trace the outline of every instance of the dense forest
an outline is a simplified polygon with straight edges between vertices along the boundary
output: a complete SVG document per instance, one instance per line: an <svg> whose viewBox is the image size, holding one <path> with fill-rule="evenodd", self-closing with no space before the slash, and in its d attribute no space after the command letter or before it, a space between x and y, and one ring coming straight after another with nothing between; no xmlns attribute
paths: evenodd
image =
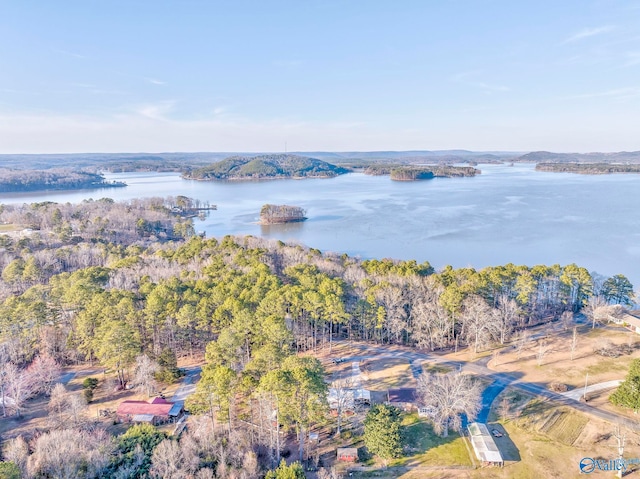
<svg viewBox="0 0 640 479"><path fill-rule="evenodd" d="M536 171L557 172L577 173L582 174L600 174L623 173L640 173L640 164L624 164L602 163L558 163L549 162L545 163L538 163L536 166Z"/></svg>
<svg viewBox="0 0 640 479"><path fill-rule="evenodd" d="M0 222L28 226L31 231L0 236L0 391L11 399L4 414L18 414L27 397L23 382L50 360L59 365L98 361L124 383L141 359L159 361L166 356L204 354L207 361L195 394L187 403L189 410L211 418L201 424L205 431L191 431L178 442L152 429L137 426L113 442L97 426L60 426L40 435L29 447L22 439L9 440L3 457L19 465L25 477L56 477L50 459L63 447L77 452L67 456L86 471L86 477L260 477L259 471L277 466L280 457L279 428L294 433L302 453L307 429L326 420L326 386L322 364L308 354L338 338L407 345L428 350L468 345L480 350L492 342L504 342L518 330L593 306L597 301L627 303L634 292L624 276L605 278L576 265L498 266L476 270L472 268L434 270L429 263L356 258L249 236L206 239L195 235L190 221L172 212L179 201L169 198L116 203L107 199L74 205L46 203L1 208ZM182 475L168 475L168 467L179 468Z"/></svg>
<svg viewBox="0 0 640 479"><path fill-rule="evenodd" d="M0 254L1 344L11 350L12 359L26 364L39 350L39 327L47 328L53 319L61 344L56 345L56 357L62 361L77 357L89 359L97 348L78 349L76 341L101 341L100 334L84 338L77 321L87 319L99 329L101 311L133 308L121 318L135 331L139 351L160 351L167 346L180 353L203 347L222 333L243 336L241 321L271 318L286 322L296 350L310 349L337 336L381 342L395 342L434 349L448 347L457 339L469 342L472 318L466 313L470 301L482 300L487 313L503 314L500 327L508 335L516 328L558 317L565 311L580 311L594 295L613 294L602 290L603 279L576 265L499 266L480 269L447 267L437 273L428 263L418 264L414 261L362 260L253 237L206 239L195 236L191 222L171 214L170 201L157 199L120 203L104 200L85 202L78 205L45 203L1 209L0 221L28 226L33 231L22 237L3 235Z"/></svg>
<svg viewBox="0 0 640 479"><path fill-rule="evenodd" d="M184 178L202 180L222 180L245 179L279 178L333 177L347 172L348 170L317 159L288 154L274 154L251 157L234 156L213 164L184 173Z"/></svg>
<svg viewBox="0 0 640 479"><path fill-rule="evenodd" d="M82 171L60 168L45 170L15 170L3 168L0 171L0 193L47 190L67 190L97 188L122 187L127 185L122 182L109 182L100 174Z"/></svg>

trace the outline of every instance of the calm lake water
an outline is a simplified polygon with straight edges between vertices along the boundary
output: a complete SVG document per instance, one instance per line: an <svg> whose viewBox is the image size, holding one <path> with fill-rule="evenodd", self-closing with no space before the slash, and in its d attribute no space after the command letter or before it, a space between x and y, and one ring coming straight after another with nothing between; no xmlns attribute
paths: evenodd
<svg viewBox="0 0 640 479"><path fill-rule="evenodd" d="M476 268L509 263L532 265L539 264L574 263L608 276L619 273L625 274L636 286L640 285L640 175L603 175L597 176L536 172L533 165L480 165L483 174L473 178L436 179L416 182L395 182L386 177L375 177L354 173L331 179L279 180L248 182L203 182L183 180L177 174L139 173L107 174L107 179L126 181L127 188L0 195L0 203L18 203L38 201L77 202L89 198L111 197L117 200L154 196L183 195L209 202L218 206L204 221L195 220L196 229L216 237L228 234L242 235L247 234L303 243L324 251L344 252L366 258L389 258L427 260L437 269L449 264L455 267L472 266ZM303 223L265 227L256 224L263 203L288 204L305 207L309 219Z"/></svg>

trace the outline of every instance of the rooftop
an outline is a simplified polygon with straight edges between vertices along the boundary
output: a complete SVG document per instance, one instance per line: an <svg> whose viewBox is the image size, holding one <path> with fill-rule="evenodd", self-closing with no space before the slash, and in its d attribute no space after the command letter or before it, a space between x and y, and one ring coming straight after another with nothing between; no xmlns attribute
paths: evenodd
<svg viewBox="0 0 640 479"><path fill-rule="evenodd" d="M388 389L388 402L411 403L416 402L417 392L415 388L401 388L397 389Z"/></svg>
<svg viewBox="0 0 640 479"><path fill-rule="evenodd" d="M486 425L482 423L470 423L468 426L469 435L475 452L478 459L484 462L497 463L502 463L504 461L498 448Z"/></svg>
<svg viewBox="0 0 640 479"><path fill-rule="evenodd" d="M150 402L129 400L123 402L118 406L117 413L119 415L142 415L165 416L169 416L174 404L167 401L161 398L156 398Z"/></svg>

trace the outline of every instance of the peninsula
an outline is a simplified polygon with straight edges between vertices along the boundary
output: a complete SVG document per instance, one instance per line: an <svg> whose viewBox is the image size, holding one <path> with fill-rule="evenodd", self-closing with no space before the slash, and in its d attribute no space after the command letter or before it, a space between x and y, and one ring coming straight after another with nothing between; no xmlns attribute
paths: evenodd
<svg viewBox="0 0 640 479"><path fill-rule="evenodd" d="M305 216L305 210L297 206L264 204L261 209L260 216L260 224L264 225L279 224L303 221L307 219Z"/></svg>
<svg viewBox="0 0 640 479"><path fill-rule="evenodd" d="M60 168L45 170L15 170L14 169L0 169L0 193L5 193L54 190L69 190L103 188L120 187L128 186L124 182L112 181L108 181L100 174L84 171L75 171L70 169Z"/></svg>
<svg viewBox="0 0 640 479"><path fill-rule="evenodd" d="M183 173L182 178L200 180L241 180L264 179L295 178L331 178L350 171L318 159L289 154L270 154L252 157L240 156L233 156L212 164Z"/></svg>

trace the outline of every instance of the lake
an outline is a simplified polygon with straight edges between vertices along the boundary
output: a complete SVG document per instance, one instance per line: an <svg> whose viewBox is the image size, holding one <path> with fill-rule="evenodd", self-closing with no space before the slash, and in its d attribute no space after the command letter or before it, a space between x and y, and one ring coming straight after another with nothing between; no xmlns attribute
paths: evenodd
<svg viewBox="0 0 640 479"><path fill-rule="evenodd" d="M437 269L449 264L455 267L471 266L476 268L509 263L532 265L574 263L605 275L624 274L636 285L640 285L640 175L593 175L535 172L533 164L510 166L504 165L478 165L483 174L472 178L442 178L413 182L395 182L384 176L376 177L354 172L331 179L280 180L241 182L203 182L184 180L174 173L134 173L106 174L107 179L126 181L127 188L0 195L0 203L18 203L39 201L74 202L107 196L119 200L153 196L184 195L219 206L204 221L194 220L196 229L215 237L246 234L299 242L324 251L344 252L365 258L388 258L427 260ZM302 223L266 226L256 224L261 206L266 203L297 205L305 208L309 219Z"/></svg>

